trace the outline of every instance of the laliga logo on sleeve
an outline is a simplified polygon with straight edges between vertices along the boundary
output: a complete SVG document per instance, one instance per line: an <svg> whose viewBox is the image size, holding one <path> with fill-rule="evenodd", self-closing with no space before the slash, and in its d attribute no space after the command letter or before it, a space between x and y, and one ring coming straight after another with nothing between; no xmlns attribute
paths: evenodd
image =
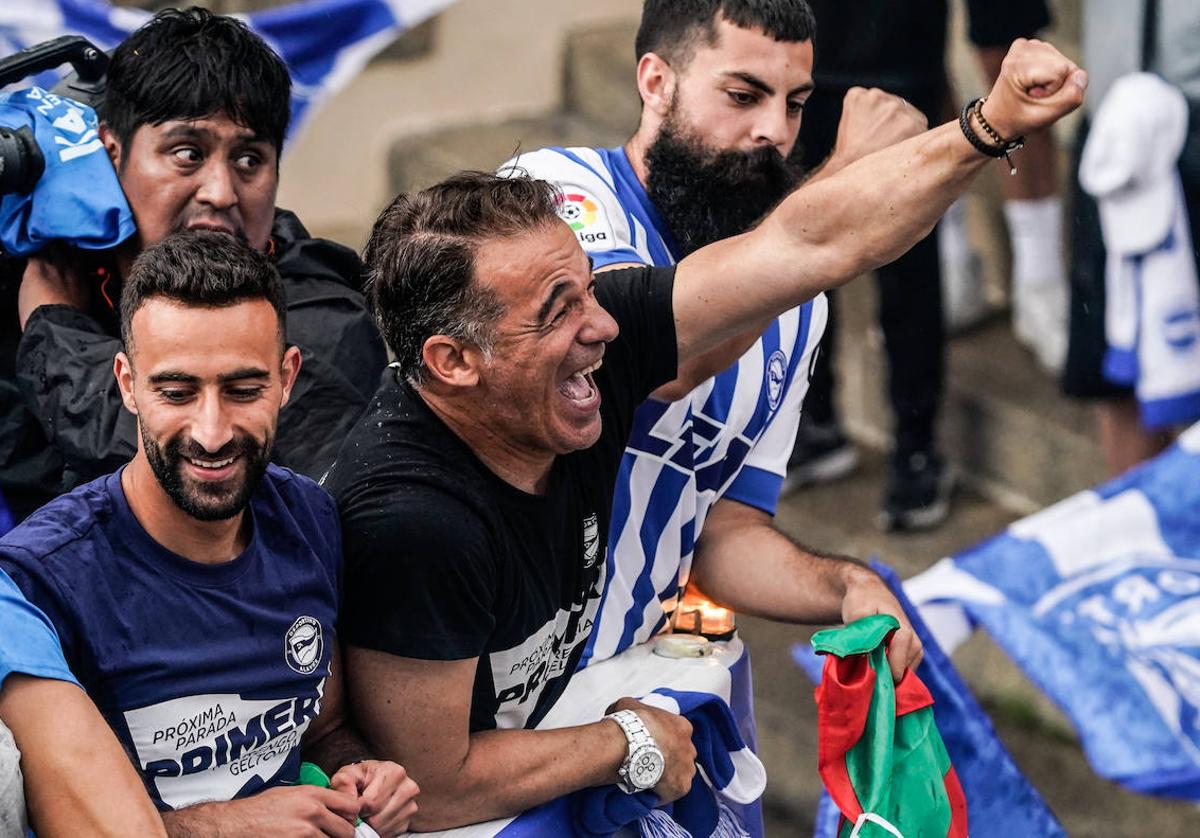
<svg viewBox="0 0 1200 838"><path fill-rule="evenodd" d="M321 625L318 620L309 616L300 616L292 625L285 635L285 659L289 667L298 673L305 675L310 674L319 666L323 655L323 641Z"/></svg>
<svg viewBox="0 0 1200 838"><path fill-rule="evenodd" d="M606 218L600 211L600 206L597 200L590 195L582 192L568 192L563 195L558 207L558 215L575 233L580 242L585 245L601 245L601 249L613 246L613 234Z"/></svg>

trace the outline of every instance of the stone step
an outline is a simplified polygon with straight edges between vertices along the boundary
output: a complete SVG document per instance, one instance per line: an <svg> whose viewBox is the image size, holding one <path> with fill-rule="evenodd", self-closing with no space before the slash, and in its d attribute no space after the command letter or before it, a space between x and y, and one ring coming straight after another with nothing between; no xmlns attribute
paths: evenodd
<svg viewBox="0 0 1200 838"><path fill-rule="evenodd" d="M946 392L941 413L941 440L945 452L964 480L1013 510L1030 512L1100 482L1105 477L1097 446L1093 412L1085 405L1063 398L1055 380L1038 366L1031 353L1016 342L1006 317L1000 316L983 326L949 341ZM886 397L886 355L875 319L876 306L874 281L864 276L839 291L839 313L845 326L839 333L837 373L843 414L852 433L867 443L886 448L891 438L891 413Z"/></svg>
<svg viewBox="0 0 1200 838"><path fill-rule="evenodd" d="M490 170L522 151L533 151L547 146L618 145L626 139L625 133L593 124L576 115L563 113L539 118L509 120L496 124L482 124L444 130L405 140L393 146L389 154L388 179L392 194L426 187L460 170Z"/></svg>
<svg viewBox="0 0 1200 838"><path fill-rule="evenodd" d="M633 133L637 126L641 110L635 78L635 54L634 43L637 26L636 21L626 21L587 29L572 34L567 38L564 77L564 109L595 125L620 134L622 141Z"/></svg>

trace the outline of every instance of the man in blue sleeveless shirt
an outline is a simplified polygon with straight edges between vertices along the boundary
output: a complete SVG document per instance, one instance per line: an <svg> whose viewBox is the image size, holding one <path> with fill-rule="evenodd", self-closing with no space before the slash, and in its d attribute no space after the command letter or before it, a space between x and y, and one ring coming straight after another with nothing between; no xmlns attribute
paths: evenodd
<svg viewBox="0 0 1200 838"><path fill-rule="evenodd" d="M114 370L125 406L138 417L139 447L130 464L49 503L0 541L0 565L52 620L68 662L136 765L171 834L216 834L215 832L353 835L359 815L385 836L405 830L417 788L398 765L373 760L344 722L336 632L341 553L340 531L333 501L310 480L269 462L280 409L288 399L301 364L299 349L286 344L283 284L267 256L235 236L208 230L173 234L138 256L122 291L121 318L125 351L116 356ZM296 785L302 756L333 775L331 789Z"/></svg>

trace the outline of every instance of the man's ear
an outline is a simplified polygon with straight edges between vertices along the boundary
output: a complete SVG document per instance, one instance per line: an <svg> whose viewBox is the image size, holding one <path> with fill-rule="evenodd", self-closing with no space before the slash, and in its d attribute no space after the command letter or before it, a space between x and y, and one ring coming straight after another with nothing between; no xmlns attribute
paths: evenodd
<svg viewBox="0 0 1200 838"><path fill-rule="evenodd" d="M114 132L109 128L105 122L101 122L99 126L99 136L115 169L120 171L121 165L121 161L122 147Z"/></svg>
<svg viewBox="0 0 1200 838"><path fill-rule="evenodd" d="M126 409L136 416L138 412L134 394L134 372L132 362L126 353L122 351L117 353L114 359L114 375L117 381L122 400Z"/></svg>
<svg viewBox="0 0 1200 838"><path fill-rule="evenodd" d="M479 365L483 355L474 345L462 342L444 335L434 335L426 340L422 349L424 363L432 378L453 387L474 387L479 381Z"/></svg>
<svg viewBox="0 0 1200 838"><path fill-rule="evenodd" d="M645 107L661 118L665 118L669 112L674 97L677 78L675 71L664 58L654 52L648 52L641 57L638 63L636 76L639 93Z"/></svg>
<svg viewBox="0 0 1200 838"><path fill-rule="evenodd" d="M280 406L281 408L288 403L293 388L302 364L302 358L300 350L295 346L290 346L285 350L281 363L281 374L283 394Z"/></svg>

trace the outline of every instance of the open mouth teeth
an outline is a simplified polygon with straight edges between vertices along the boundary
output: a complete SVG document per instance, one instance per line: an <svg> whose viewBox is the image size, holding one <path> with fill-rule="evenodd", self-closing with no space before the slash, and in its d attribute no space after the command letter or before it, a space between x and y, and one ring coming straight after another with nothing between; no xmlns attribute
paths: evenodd
<svg viewBox="0 0 1200 838"><path fill-rule="evenodd" d="M559 387L560 392L568 398L574 401L586 401L593 398L595 391L590 375L601 367L602 361L598 361L592 365L577 372L567 378Z"/></svg>
<svg viewBox="0 0 1200 838"><path fill-rule="evenodd" d="M210 461L188 458L190 463L200 468L209 469L220 469L234 462L236 456L217 461Z"/></svg>

